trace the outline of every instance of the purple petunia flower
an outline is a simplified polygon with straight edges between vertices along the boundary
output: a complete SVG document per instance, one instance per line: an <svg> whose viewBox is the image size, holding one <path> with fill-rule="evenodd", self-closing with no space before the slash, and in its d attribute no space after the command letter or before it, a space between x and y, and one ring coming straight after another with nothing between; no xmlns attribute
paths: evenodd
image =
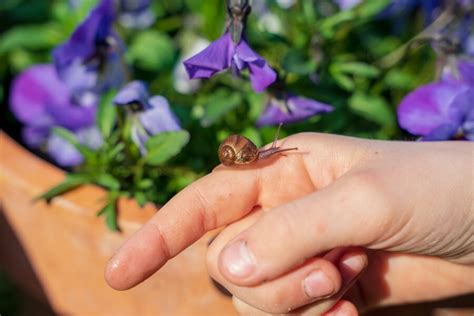
<svg viewBox="0 0 474 316"><path fill-rule="evenodd" d="M113 0L101 0L99 4L95 7L87 17L77 28L73 33L68 41L56 48L53 52L54 62L59 76L68 86L79 104L88 104L96 102L98 94L112 87L119 87L124 82L126 75L126 70L121 59L124 49L122 41L119 37L113 30L113 24L116 18L115 6Z"/></svg>
<svg viewBox="0 0 474 316"><path fill-rule="evenodd" d="M448 65L443 69L442 78L443 81L448 81L461 82L464 84L468 85L472 88L474 88L474 63L464 59L457 59L454 63L454 65Z"/></svg>
<svg viewBox="0 0 474 316"><path fill-rule="evenodd" d="M272 97L267 104L266 108L257 122L257 126L272 125L276 125L282 123L290 123L304 120L315 115L332 111L333 107L327 104L306 98L292 95L286 95L283 99L279 99Z"/></svg>
<svg viewBox="0 0 474 316"><path fill-rule="evenodd" d="M134 81L129 83L123 88L119 92L114 99L114 103L118 106L125 107L127 111L131 116L133 120L131 133L132 139L139 148L142 154L146 154L146 150L145 145L148 139L152 136L162 132L173 131L177 131L181 130L178 120L170 108L168 101L163 97L158 95L150 97L144 83L140 81Z"/></svg>
<svg viewBox="0 0 474 316"><path fill-rule="evenodd" d="M59 126L65 128L76 134L94 125L96 106L82 107L74 104L68 87L58 78L53 65L45 64L31 67L17 76L13 83L10 100L11 110L18 120L25 125L22 132L23 139L29 147L38 148L45 144L49 155L62 166L73 166L83 161L79 153L74 149L75 153L71 155L71 151L62 150L73 145L65 145L63 140L61 146L52 132L52 127ZM101 139L84 137L84 145L101 143ZM93 149L98 147L89 146Z"/></svg>
<svg viewBox="0 0 474 316"><path fill-rule="evenodd" d="M191 80L188 75L184 66L183 61L188 58L192 56L206 48L210 43L208 40L201 38L192 38L184 42L186 42L185 48L184 46L181 51L183 55L180 59L176 64L173 74L173 85L175 90L183 94L189 94L194 92L199 89L201 84L200 80Z"/></svg>
<svg viewBox="0 0 474 316"><path fill-rule="evenodd" d="M46 144L48 153L60 166L69 167L80 165L83 161L83 157L74 145L73 145L63 138L53 133L49 137ZM91 126L90 127L82 128L74 132L75 136L81 144L91 149L97 149L101 147L103 143L103 139L97 127Z"/></svg>
<svg viewBox="0 0 474 316"><path fill-rule="evenodd" d="M184 61L185 68L188 74L191 79L200 78L208 78L216 73L224 70L230 68L236 73L238 73L247 68L249 72L251 82L253 89L257 92L262 92L271 84L275 81L277 76L275 72L259 54L255 53L248 45L244 38L236 45L232 40L229 32L226 32L222 37L212 43L205 49L196 55Z"/></svg>
<svg viewBox="0 0 474 316"><path fill-rule="evenodd" d="M462 61L459 65L459 72L460 76L454 76L450 73L445 74L441 81L420 87L405 97L402 101L398 109L398 117L400 126L415 135L422 136L422 140L445 140L461 138L470 140L474 140L474 102L474 83L472 79L474 75L474 65Z"/></svg>

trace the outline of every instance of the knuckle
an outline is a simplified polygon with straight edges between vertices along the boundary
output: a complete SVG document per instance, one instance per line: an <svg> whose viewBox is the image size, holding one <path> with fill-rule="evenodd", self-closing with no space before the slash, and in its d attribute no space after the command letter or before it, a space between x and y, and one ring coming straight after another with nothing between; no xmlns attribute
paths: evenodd
<svg viewBox="0 0 474 316"><path fill-rule="evenodd" d="M198 215L200 220L200 224L204 233L216 227L216 215L212 206L209 202L205 195L197 185L194 185L189 188L191 190L193 198L193 203L196 203L198 211Z"/></svg>
<svg viewBox="0 0 474 316"><path fill-rule="evenodd" d="M162 229L158 223L151 221L150 224L155 230L156 231L156 235L158 239L158 243L161 248L161 252L162 256L164 256L165 260L168 260L174 257L175 253L172 253L169 244L168 240L165 238L165 234L163 233Z"/></svg>
<svg viewBox="0 0 474 316"><path fill-rule="evenodd" d="M359 202L370 203L376 210L383 211L391 209L391 204L389 201L389 193L386 181L381 174L370 170L365 170L363 171L359 171L353 174L347 180L348 190L345 191L351 193L351 198L346 200L350 203L355 197ZM358 203L362 205L364 203Z"/></svg>
<svg viewBox="0 0 474 316"><path fill-rule="evenodd" d="M350 176L349 184L353 189L369 198L380 195L383 187L382 182L378 174L374 172L370 171L359 171Z"/></svg>
<svg viewBox="0 0 474 316"><path fill-rule="evenodd" d="M353 174L348 179L346 194L350 195L342 202L348 204L359 205L356 209L352 208L363 225L372 231L371 238L366 242L375 243L390 236L400 229L399 225L394 222L394 217L397 212L397 206L396 197L394 200L394 195L382 174L369 170L364 170Z"/></svg>

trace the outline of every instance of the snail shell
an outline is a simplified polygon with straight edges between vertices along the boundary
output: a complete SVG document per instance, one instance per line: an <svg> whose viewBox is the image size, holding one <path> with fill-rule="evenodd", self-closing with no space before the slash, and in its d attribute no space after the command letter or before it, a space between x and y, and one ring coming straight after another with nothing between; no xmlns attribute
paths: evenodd
<svg viewBox="0 0 474 316"><path fill-rule="evenodd" d="M247 138L243 136L239 135L232 135L227 138L224 141L219 147L218 154L220 162L226 166L230 166L236 164L247 164L255 161L258 157L259 150L255 144Z"/></svg>

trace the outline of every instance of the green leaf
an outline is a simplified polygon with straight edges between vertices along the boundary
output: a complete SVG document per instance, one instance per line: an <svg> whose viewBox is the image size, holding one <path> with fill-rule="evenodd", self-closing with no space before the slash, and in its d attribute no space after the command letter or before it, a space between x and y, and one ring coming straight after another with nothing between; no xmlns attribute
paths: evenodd
<svg viewBox="0 0 474 316"><path fill-rule="evenodd" d="M145 190L153 186L153 180L147 178L139 181L138 186L140 189L144 189Z"/></svg>
<svg viewBox="0 0 474 316"><path fill-rule="evenodd" d="M196 0L186 0L186 5L199 16L200 24L200 31L203 35L209 39L215 39L220 36L225 23L226 18L226 14L225 5L224 1L218 0L194 1Z"/></svg>
<svg viewBox="0 0 474 316"><path fill-rule="evenodd" d="M342 24L349 21L353 21L355 17L354 11L350 10L344 10L337 13L326 18L321 22L320 29L322 35L326 38L330 38L334 37L334 33L336 32L336 28L340 26Z"/></svg>
<svg viewBox="0 0 474 316"><path fill-rule="evenodd" d="M381 12L391 1L392 0L378 0L376 1L363 1L360 5L355 8L355 10L359 17L365 18L369 18Z"/></svg>
<svg viewBox="0 0 474 316"><path fill-rule="evenodd" d="M85 160L89 160L93 157L94 153L92 150L87 147L82 145L73 133L66 129L61 127L55 127L53 130L54 133L60 137L64 139L71 144L84 156Z"/></svg>
<svg viewBox="0 0 474 316"><path fill-rule="evenodd" d="M110 174L101 174L95 178L94 181L97 184L106 188L110 190L119 190L120 188L120 182Z"/></svg>
<svg viewBox="0 0 474 316"><path fill-rule="evenodd" d="M165 33L154 30L147 30L139 33L135 38L130 46L127 56L130 62L143 69L154 71L168 70L172 68L175 58L175 48L173 40Z"/></svg>
<svg viewBox="0 0 474 316"><path fill-rule="evenodd" d="M50 24L38 25L26 25L14 27L5 33L0 37L0 55L1 55L16 49L47 49L59 44L62 39L61 33L59 30L58 25L51 23Z"/></svg>
<svg viewBox="0 0 474 316"><path fill-rule="evenodd" d="M188 143L190 135L187 131L181 130L183 131L167 132L160 133L152 137L147 141L146 146L148 152L145 158L147 164L155 166L162 164L180 152L183 147Z"/></svg>
<svg viewBox="0 0 474 316"><path fill-rule="evenodd" d="M377 123L382 126L391 128L396 125L395 115L393 111L385 99L379 96L369 95L365 95L362 93L356 93L350 98L349 103L350 108L356 113L368 120Z"/></svg>
<svg viewBox="0 0 474 316"><path fill-rule="evenodd" d="M107 158L110 159L114 158L115 157L121 153L125 148L125 144L122 142L119 143L109 151L107 153Z"/></svg>
<svg viewBox="0 0 474 316"><path fill-rule="evenodd" d="M401 70L402 69L392 68L386 75L384 79L384 83L390 88L395 89L400 89L411 90L417 87L417 79L415 75L407 71Z"/></svg>
<svg viewBox="0 0 474 316"><path fill-rule="evenodd" d="M201 120L201 125L204 127L208 127L217 121L226 114L238 106L242 103L242 97L240 93L236 92L231 92L225 89L221 88L216 91L210 96L205 105L205 112L203 117Z"/></svg>
<svg viewBox="0 0 474 316"><path fill-rule="evenodd" d="M38 200L43 199L50 203L51 199L57 196L67 192L76 188L84 184L89 183L89 179L83 175L78 175L70 174L72 175L67 175L64 181L48 190L48 191L35 198L34 200Z"/></svg>
<svg viewBox="0 0 474 316"><path fill-rule="evenodd" d="M317 64L316 60L313 58L310 59L305 56L298 50L294 49L295 50L290 50L284 58L283 63L283 68L289 72L292 72L301 75L307 75L312 73L316 70Z"/></svg>
<svg viewBox="0 0 474 316"><path fill-rule="evenodd" d="M134 195L135 200L136 200L140 207L144 207L147 202L147 199L145 193L141 191L136 191Z"/></svg>
<svg viewBox="0 0 474 316"><path fill-rule="evenodd" d="M105 139L109 137L115 124L116 120L116 109L113 103L113 99L116 93L115 89L110 91L101 97L96 119L97 119L97 124L104 138Z"/></svg>
<svg viewBox="0 0 474 316"><path fill-rule="evenodd" d="M335 63L331 66L333 67L333 71L349 74L357 76L360 76L368 78L373 78L377 77L380 73L379 69L374 66L369 65L365 63L359 62L347 62L345 63Z"/></svg>
<svg viewBox="0 0 474 316"><path fill-rule="evenodd" d="M257 120L260 116L265 107L266 103L265 102L266 95L262 93L256 93L252 91L251 91L245 94L245 96L246 100L249 105L249 110L248 115L249 119L253 120Z"/></svg>
<svg viewBox="0 0 474 316"><path fill-rule="evenodd" d="M349 91L353 91L355 88L355 84L354 82L349 76L338 73L333 73L332 76L333 78L340 87L344 89Z"/></svg>
<svg viewBox="0 0 474 316"><path fill-rule="evenodd" d="M117 219L117 204L118 198L119 196L117 192L110 192L108 198L107 204L100 210L98 211L96 215L99 216L105 216L105 221L108 228L113 231L118 231L120 230L118 226Z"/></svg>

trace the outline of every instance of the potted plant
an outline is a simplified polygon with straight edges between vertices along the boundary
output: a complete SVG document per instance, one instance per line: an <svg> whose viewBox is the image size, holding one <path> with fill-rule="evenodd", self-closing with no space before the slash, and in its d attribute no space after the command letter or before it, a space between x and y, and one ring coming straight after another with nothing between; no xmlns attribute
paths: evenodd
<svg viewBox="0 0 474 316"><path fill-rule="evenodd" d="M9 275L34 295L47 299L55 312L70 314L233 314L231 301L207 277L204 261L207 244L218 232L211 232L170 262L152 278L130 291L117 292L107 287L102 275L105 262L119 245L156 212L173 194L218 165L217 147L229 134L238 133L250 138L258 147L271 141L279 123L285 123L286 132L318 131L384 139L418 137L422 140L474 138L471 115L450 116L433 97L441 91L447 105L457 111L457 103L448 101L462 94L464 87L471 86L472 63L466 56L472 53L464 16L473 9L459 2L445 7L425 8L415 3L396 5L390 1L279 1L268 3L254 1L252 11L248 0L168 1L103 0L37 1L33 15L26 0L18 0L18 5L5 8L10 13L2 23L14 26L0 37L3 103L7 107L5 131L0 133L1 225L1 260ZM432 43L415 52L412 48L425 42ZM413 21L406 19L408 15L421 15ZM428 27L420 27L423 16ZM34 24L21 24L24 19Z"/></svg>
<svg viewBox="0 0 474 316"><path fill-rule="evenodd" d="M120 234L110 231L96 215L97 209L103 207L106 192L97 186L87 185L53 199L49 204L45 202L34 202L34 198L64 179L66 173L30 153L2 132L0 136L0 142L3 154L0 160L0 186L2 205L2 227L0 235L1 265L12 279L30 295L50 305L56 314L109 314L202 315L206 314L229 315L233 313L231 300L216 288L207 275L205 264L205 254L208 243L215 233L210 233L169 264L151 280L130 291L118 292L108 287L103 278L104 264L122 242L158 210L152 205L141 208L132 200L122 199L118 202Z"/></svg>

